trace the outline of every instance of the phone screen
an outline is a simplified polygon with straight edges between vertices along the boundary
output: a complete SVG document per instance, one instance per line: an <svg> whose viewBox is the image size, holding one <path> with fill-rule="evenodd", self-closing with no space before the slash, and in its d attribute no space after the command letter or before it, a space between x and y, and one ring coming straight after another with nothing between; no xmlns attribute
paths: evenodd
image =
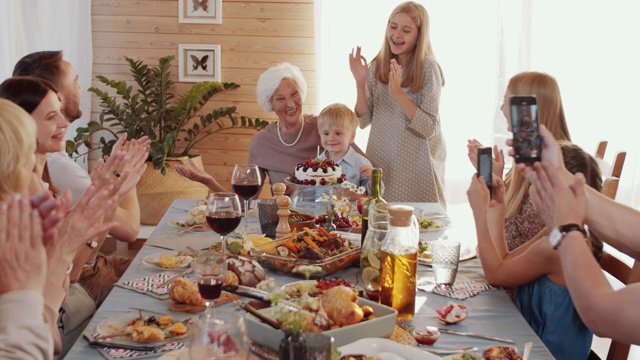
<svg viewBox="0 0 640 360"><path fill-rule="evenodd" d="M477 155L478 157L477 165L478 163L478 176L483 177L485 183L491 193L492 187L492 151L491 147L486 147L478 149Z"/></svg>
<svg viewBox="0 0 640 360"><path fill-rule="evenodd" d="M516 163L532 163L540 160L541 150L541 141L538 128L538 108L535 96L514 96L510 98L510 109L513 137L514 156Z"/></svg>

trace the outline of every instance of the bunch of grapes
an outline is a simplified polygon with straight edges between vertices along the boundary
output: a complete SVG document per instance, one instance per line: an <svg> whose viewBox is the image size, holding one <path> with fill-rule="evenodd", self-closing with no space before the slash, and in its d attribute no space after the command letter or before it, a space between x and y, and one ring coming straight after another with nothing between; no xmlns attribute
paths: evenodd
<svg viewBox="0 0 640 360"><path fill-rule="evenodd" d="M345 216L341 216L335 215L333 219L333 224L339 229L350 228L353 226L352 225L349 218ZM324 214L316 217L315 222L316 225L321 225L326 224L327 220L327 216L328 215Z"/></svg>

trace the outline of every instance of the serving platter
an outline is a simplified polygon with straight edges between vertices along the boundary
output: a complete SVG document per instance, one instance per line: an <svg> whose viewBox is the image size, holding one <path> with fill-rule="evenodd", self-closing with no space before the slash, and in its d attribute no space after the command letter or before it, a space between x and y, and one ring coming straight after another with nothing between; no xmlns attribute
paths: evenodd
<svg viewBox="0 0 640 360"><path fill-rule="evenodd" d="M384 353L394 354L408 360L418 359L431 360L441 360L442 358L434 354L412 347L384 338L363 338L361 339L346 345L337 348L341 352L341 356L352 354L360 354L373 357L381 355Z"/></svg>
<svg viewBox="0 0 640 360"><path fill-rule="evenodd" d="M334 338L334 346L339 347L364 338L373 337L387 337L394 331L397 315L397 311L390 307L359 297L357 302L359 306L371 306L374 312L375 318L355 324L331 330L325 331L324 333ZM262 322L257 318L250 314L246 314L245 321L248 335L251 340L255 342L275 350L279 350L279 344L284 335L281 330L277 330ZM258 311L273 318L274 308L267 308Z"/></svg>

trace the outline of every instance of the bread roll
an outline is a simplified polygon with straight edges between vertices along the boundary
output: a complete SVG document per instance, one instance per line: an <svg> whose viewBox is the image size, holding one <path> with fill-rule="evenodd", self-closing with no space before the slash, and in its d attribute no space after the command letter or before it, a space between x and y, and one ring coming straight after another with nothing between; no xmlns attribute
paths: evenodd
<svg viewBox="0 0 640 360"><path fill-rule="evenodd" d="M178 303L182 303L190 305L205 305L205 302L200 295L198 288L196 284L184 278L180 277L172 282L171 288L169 292L170 297L174 302Z"/></svg>
<svg viewBox="0 0 640 360"><path fill-rule="evenodd" d="M243 256L231 255L227 255L227 270L236 274L239 280L239 285L254 287L266 277L264 270L260 264L256 261Z"/></svg>

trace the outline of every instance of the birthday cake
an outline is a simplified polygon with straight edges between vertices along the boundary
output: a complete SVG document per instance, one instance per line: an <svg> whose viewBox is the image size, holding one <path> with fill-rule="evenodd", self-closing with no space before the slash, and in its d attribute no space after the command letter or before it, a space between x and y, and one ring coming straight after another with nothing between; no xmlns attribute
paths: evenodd
<svg viewBox="0 0 640 360"><path fill-rule="evenodd" d="M310 159L299 164L295 167L295 171L289 178L290 182L303 185L322 186L333 185L341 183L346 180L346 175L341 172L341 167L332 160L322 159Z"/></svg>

